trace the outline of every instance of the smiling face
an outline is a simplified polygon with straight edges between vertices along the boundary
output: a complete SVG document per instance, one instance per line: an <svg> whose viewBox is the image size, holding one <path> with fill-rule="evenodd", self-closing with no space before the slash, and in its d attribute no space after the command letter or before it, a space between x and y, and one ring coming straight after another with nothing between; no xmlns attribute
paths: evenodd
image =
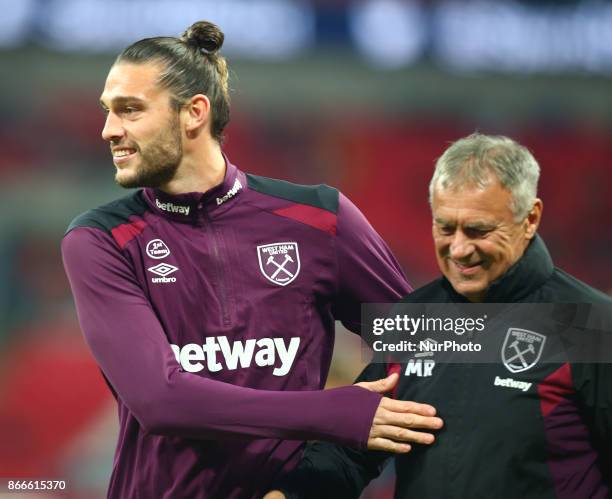
<svg viewBox="0 0 612 499"><path fill-rule="evenodd" d="M520 222L515 221L511 208L512 194L503 187L495 176L491 175L487 187L469 186L445 189L435 188L432 196L433 236L439 268L457 292L473 302L482 302L491 283L505 273L523 254L530 240L534 237L541 216L542 202L537 198L532 210L526 218Z"/></svg>
<svg viewBox="0 0 612 499"><path fill-rule="evenodd" d="M100 101L107 115L102 137L110 144L116 171L115 180L123 187L158 187L170 181L176 173L183 157L181 129L178 112L171 106L171 93L157 84L161 66L148 63L141 64L117 63L110 69Z"/></svg>

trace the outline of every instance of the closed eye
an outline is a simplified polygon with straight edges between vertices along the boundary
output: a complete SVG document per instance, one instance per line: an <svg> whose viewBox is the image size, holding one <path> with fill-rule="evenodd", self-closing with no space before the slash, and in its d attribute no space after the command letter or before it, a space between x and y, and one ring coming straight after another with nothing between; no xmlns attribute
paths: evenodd
<svg viewBox="0 0 612 499"><path fill-rule="evenodd" d="M455 226L444 225L438 227L438 231L443 235L448 236L452 235L455 231Z"/></svg>
<svg viewBox="0 0 612 499"><path fill-rule="evenodd" d="M485 237L490 231L491 233L491 229L479 228L465 228L464 231L467 237L476 239L479 238Z"/></svg>

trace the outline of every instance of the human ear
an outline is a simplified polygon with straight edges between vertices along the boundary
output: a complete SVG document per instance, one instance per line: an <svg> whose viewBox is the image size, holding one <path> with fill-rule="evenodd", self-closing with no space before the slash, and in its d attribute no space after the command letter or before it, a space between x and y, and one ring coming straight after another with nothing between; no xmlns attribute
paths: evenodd
<svg viewBox="0 0 612 499"><path fill-rule="evenodd" d="M197 94L192 97L183 108L183 126L188 137L194 137L198 135L202 129L209 127L210 117L211 117L210 110L211 106L208 97L202 94Z"/></svg>
<svg viewBox="0 0 612 499"><path fill-rule="evenodd" d="M543 201L537 197L532 208L525 220L526 227L525 230L525 235L527 239L532 239L536 233L540 223L543 210Z"/></svg>

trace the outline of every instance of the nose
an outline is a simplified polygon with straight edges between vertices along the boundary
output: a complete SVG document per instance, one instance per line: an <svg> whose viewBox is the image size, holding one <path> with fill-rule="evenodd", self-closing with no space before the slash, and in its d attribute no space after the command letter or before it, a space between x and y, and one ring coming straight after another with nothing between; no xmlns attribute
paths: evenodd
<svg viewBox="0 0 612 499"><path fill-rule="evenodd" d="M101 134L103 139L110 142L115 142L121 139L124 134L124 130L122 124L121 119L110 111L107 115L104 127Z"/></svg>
<svg viewBox="0 0 612 499"><path fill-rule="evenodd" d="M450 251L450 257L454 260L460 261L469 259L469 258L474 251L474 246L470 239L463 234L463 231L457 230L453 236L450 246L449 253Z"/></svg>

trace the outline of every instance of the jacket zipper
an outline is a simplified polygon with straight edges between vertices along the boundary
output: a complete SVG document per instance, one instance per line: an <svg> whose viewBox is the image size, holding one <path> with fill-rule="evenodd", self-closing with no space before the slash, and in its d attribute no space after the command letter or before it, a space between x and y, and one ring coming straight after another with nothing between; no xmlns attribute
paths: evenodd
<svg viewBox="0 0 612 499"><path fill-rule="evenodd" d="M216 228L208 212L205 208L203 211L206 222L205 229L209 233L211 244L213 265L214 269L213 287L216 289L220 303L222 324L227 327L231 325L231 322L229 313L228 292L225 279L229 279L229 275L225 270L225 264L222 253L220 250L220 238L219 229Z"/></svg>

